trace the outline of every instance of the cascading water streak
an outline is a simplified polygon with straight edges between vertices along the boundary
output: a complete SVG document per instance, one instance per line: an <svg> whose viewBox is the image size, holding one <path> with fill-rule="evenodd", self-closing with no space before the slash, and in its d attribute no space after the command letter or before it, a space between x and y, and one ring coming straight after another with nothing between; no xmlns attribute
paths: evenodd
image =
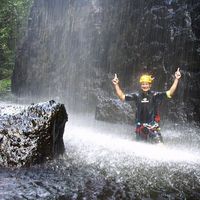
<svg viewBox="0 0 200 200"><path fill-rule="evenodd" d="M142 70L142 67L147 65L151 71L155 71L156 82L155 89L163 90L164 85L169 86L172 79L172 75L179 65L185 74L179 86L177 97L168 106L169 110L165 116L183 124L188 120L199 120L199 62L199 21L198 2L188 1L167 1L125 0L121 1L111 0L107 1L103 0L63 0L59 1L51 0L35 0L30 14L26 36L16 52L16 61L12 81L12 91L20 97L29 96L32 102L50 99L58 99L66 104L67 111L73 112L89 110L93 113L99 101L115 98L113 89L111 85L111 76L115 73L119 74L121 85L127 92L136 90L138 77ZM66 153L60 158L42 165L34 166L29 169L7 170L0 172L1 180L0 184L1 190L0 199L103 199L200 199L200 134L198 129L193 128L192 124L183 127L170 124L166 125L162 131L165 143L164 147L134 142L134 127L125 125L114 125L96 121L90 116L69 115L69 121L66 125L65 140Z"/></svg>

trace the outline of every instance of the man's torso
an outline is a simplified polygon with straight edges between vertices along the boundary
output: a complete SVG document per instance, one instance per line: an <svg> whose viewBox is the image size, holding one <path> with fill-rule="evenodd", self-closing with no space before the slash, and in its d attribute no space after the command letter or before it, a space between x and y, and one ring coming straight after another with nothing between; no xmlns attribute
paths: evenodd
<svg viewBox="0 0 200 200"><path fill-rule="evenodd" d="M159 92L149 91L146 93L141 92L137 93L134 93L126 95L125 100L128 101L135 101L137 109L136 114L136 123L150 123L154 121L158 118L159 111L159 107L162 101L166 96L166 92Z"/></svg>

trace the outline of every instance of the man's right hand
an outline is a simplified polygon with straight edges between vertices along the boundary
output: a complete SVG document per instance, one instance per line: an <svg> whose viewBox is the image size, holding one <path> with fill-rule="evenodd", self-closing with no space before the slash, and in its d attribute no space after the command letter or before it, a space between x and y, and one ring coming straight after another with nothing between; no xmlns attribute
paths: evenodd
<svg viewBox="0 0 200 200"><path fill-rule="evenodd" d="M119 86L119 79L117 78L117 74L115 74L114 79L112 81L113 84L117 95L120 99L121 101L125 101L125 95Z"/></svg>
<svg viewBox="0 0 200 200"><path fill-rule="evenodd" d="M119 83L119 78L118 80L117 74L115 74L114 79L113 78L112 82L114 85L118 85Z"/></svg>
<svg viewBox="0 0 200 200"><path fill-rule="evenodd" d="M175 77L176 79L180 79L181 77L181 73L179 67L175 73Z"/></svg>

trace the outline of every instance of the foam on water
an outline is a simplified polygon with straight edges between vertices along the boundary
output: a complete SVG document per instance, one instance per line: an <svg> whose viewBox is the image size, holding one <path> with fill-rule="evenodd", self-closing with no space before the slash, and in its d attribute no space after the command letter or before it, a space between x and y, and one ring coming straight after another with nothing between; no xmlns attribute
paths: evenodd
<svg viewBox="0 0 200 200"><path fill-rule="evenodd" d="M72 146L74 150L81 158L90 163L94 162L103 161L109 160L114 162L118 162L123 165L124 160L129 160L130 165L137 160L144 161L151 165L151 164L167 162L180 163L186 163L190 165L195 164L200 164L200 151L195 148L182 147L165 143L164 145L155 145L138 142L135 141L133 136L127 134L127 132L133 132L133 129L127 126L121 125L108 124L100 122L96 122L92 125L90 118L90 124L88 124L88 119L84 118L85 120L78 119L78 123L70 123L66 125L66 130L64 135L64 139L66 144L66 149L68 146Z"/></svg>

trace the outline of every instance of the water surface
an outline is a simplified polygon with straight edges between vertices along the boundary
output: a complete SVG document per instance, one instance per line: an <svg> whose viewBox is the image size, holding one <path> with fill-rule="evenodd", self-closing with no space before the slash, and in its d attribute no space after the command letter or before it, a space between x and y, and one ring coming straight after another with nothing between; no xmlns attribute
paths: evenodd
<svg viewBox="0 0 200 200"><path fill-rule="evenodd" d="M187 127L182 127L175 124L164 124L162 130L163 137L165 142L164 146L153 145L149 144L136 142L134 139L134 127L120 124L112 124L104 122L95 121L93 115L86 114L77 116L69 115L69 122L66 124L64 138L66 150L65 154L60 158L42 165L34 166L28 169L18 169L13 170L3 169L0 173L0 199L200 199L200 153L199 146L200 142L198 129Z"/></svg>

